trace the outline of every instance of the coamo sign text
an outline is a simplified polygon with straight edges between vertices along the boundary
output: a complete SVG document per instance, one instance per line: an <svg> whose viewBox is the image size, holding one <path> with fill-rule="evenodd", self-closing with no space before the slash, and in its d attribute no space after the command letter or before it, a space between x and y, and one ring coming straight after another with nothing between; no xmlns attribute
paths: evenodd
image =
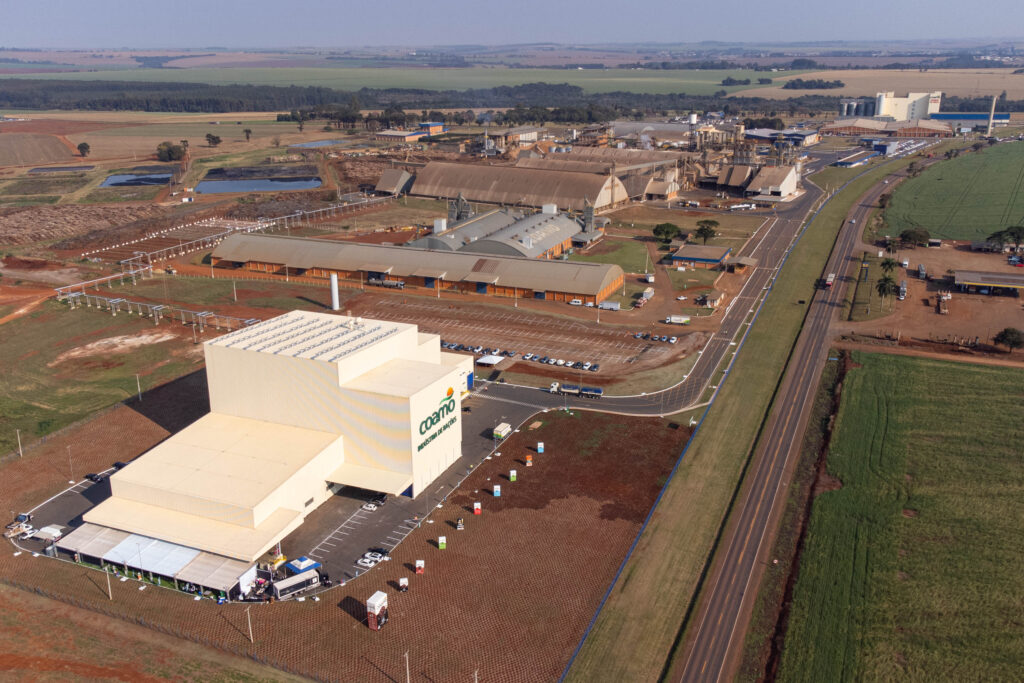
<svg viewBox="0 0 1024 683"><path fill-rule="evenodd" d="M445 421L445 418L455 412L456 407L453 388L449 388L446 395L440 402L439 407L419 424L419 433L423 436L434 430L416 449L421 450L427 446L443 432L457 422L457 415Z"/></svg>

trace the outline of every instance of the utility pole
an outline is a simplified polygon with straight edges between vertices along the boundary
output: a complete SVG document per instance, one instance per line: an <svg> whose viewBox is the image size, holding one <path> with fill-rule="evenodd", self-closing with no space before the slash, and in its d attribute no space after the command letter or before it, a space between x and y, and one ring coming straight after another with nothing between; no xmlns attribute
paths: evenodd
<svg viewBox="0 0 1024 683"><path fill-rule="evenodd" d="M109 600L112 601L112 592L110 578L110 572L104 569L107 581L108 595Z"/></svg>
<svg viewBox="0 0 1024 683"><path fill-rule="evenodd" d="M20 437L20 429L16 429L17 438L19 455L20 458L23 458L23 454L22 445Z"/></svg>
<svg viewBox="0 0 1024 683"><path fill-rule="evenodd" d="M406 651L404 655L405 659L406 669L406 675L407 683L410 683L410 675L409 662L408 651Z"/></svg>
<svg viewBox="0 0 1024 683"><path fill-rule="evenodd" d="M69 466L70 478L69 483L74 484L75 482L73 474L73 468L71 454L71 448L68 444L67 450L69 462Z"/></svg>
<svg viewBox="0 0 1024 683"><path fill-rule="evenodd" d="M141 387L140 381L139 374L136 373L137 387L137 389L139 401L141 404L142 400Z"/></svg>
<svg viewBox="0 0 1024 683"><path fill-rule="evenodd" d="M251 605L246 607L246 611L248 626L249 635L250 643L254 643L252 628L250 611Z"/></svg>
<svg viewBox="0 0 1024 683"><path fill-rule="evenodd" d="M233 295L233 299L236 303L237 301L236 281L234 280L232 281Z"/></svg>

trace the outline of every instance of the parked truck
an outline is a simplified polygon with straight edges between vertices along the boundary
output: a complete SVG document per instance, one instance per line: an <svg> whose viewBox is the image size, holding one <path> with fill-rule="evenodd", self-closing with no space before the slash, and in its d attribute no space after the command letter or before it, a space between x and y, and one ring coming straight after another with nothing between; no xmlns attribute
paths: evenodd
<svg viewBox="0 0 1024 683"><path fill-rule="evenodd" d="M618 301L605 301L598 304L598 308L605 310L618 311L621 307Z"/></svg>
<svg viewBox="0 0 1024 683"><path fill-rule="evenodd" d="M907 293L907 285L905 280L901 280L899 286L898 299L901 301L905 300Z"/></svg>
<svg viewBox="0 0 1024 683"><path fill-rule="evenodd" d="M690 323L690 317L682 315L669 315L665 320L665 324L675 324L686 325Z"/></svg>
<svg viewBox="0 0 1024 683"><path fill-rule="evenodd" d="M655 291L653 287L646 287L641 296L645 300L651 299L654 295Z"/></svg>

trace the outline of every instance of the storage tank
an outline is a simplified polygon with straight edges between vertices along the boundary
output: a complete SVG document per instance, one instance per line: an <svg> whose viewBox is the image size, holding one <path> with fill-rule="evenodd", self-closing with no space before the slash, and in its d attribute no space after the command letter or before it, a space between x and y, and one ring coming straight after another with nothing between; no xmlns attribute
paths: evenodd
<svg viewBox="0 0 1024 683"><path fill-rule="evenodd" d="M696 113L691 113L689 116L689 123L692 125L696 125L698 121L698 117Z"/></svg>
<svg viewBox="0 0 1024 683"><path fill-rule="evenodd" d="M875 116L876 110L876 102L870 100L865 103L865 115L871 117Z"/></svg>

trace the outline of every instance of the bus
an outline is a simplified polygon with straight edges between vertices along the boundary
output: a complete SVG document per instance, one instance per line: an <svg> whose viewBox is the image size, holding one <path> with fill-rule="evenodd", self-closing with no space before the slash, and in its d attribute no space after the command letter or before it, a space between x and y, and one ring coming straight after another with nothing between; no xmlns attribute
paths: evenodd
<svg viewBox="0 0 1024 683"><path fill-rule="evenodd" d="M831 289L835 281L836 277L835 273L830 273L827 277L823 286L827 289Z"/></svg>
<svg viewBox="0 0 1024 683"><path fill-rule="evenodd" d="M273 584L273 593L275 598L280 600L302 591L318 586L320 582L320 577L316 569L310 569Z"/></svg>

